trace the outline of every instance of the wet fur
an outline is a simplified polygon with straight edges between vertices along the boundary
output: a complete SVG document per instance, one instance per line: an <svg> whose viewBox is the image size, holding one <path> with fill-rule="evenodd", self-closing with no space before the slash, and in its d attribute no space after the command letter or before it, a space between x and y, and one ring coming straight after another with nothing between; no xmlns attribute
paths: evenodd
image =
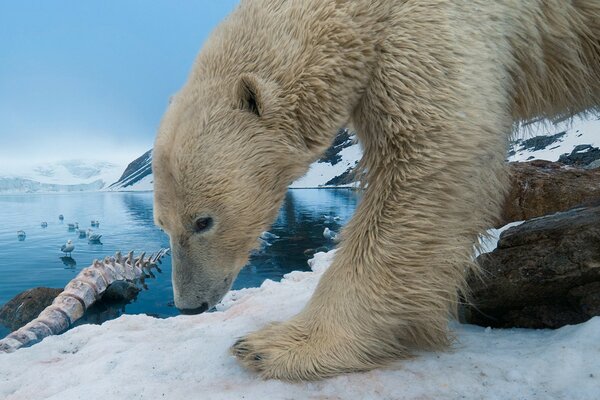
<svg viewBox="0 0 600 400"><path fill-rule="evenodd" d="M218 198L226 209L251 209L255 219L245 214L229 230L216 231L223 241L204 246L210 257L184 248L187 259L210 258L203 265L220 263L219 257L232 253L242 266L253 237L270 224L288 184L300 176L331 142L337 129L352 122L365 149L361 164L366 191L353 219L345 229L339 251L304 310L290 321L270 325L239 340L231 350L243 364L266 378L309 380L378 367L416 351L444 349L451 341L446 322L456 309L458 291L465 288L464 275L470 267L476 236L494 223L507 189L504 162L508 138L515 123L540 117L561 118L585 111L595 112L600 104L600 3L596 0L497 1L479 0L440 1L246 0L215 32L201 52L189 80L167 114L156 143L154 165L158 212L173 239L183 237L186 210L205 207L205 198ZM227 108L243 110L244 91L251 86L260 103L262 123L257 125L237 116L228 119ZM243 193L229 185L244 185L239 173L216 176L214 170L237 164L248 166L250 179L261 191ZM184 128L180 125L200 126L207 112L218 116L219 130ZM241 266L237 264L226 272L235 275ZM214 95L228 101L215 104Z"/></svg>

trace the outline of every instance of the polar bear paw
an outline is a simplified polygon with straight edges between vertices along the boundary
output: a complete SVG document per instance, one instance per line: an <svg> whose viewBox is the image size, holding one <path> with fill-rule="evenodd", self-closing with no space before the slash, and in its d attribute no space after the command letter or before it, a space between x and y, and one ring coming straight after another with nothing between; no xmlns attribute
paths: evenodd
<svg viewBox="0 0 600 400"><path fill-rule="evenodd" d="M377 341L362 340L346 332L333 333L330 329L320 329L311 324L312 329L306 328L307 324L303 324L293 321L269 325L238 340L232 347L231 351L246 368L256 372L265 379L279 379L287 381L300 381L315 380L330 377L344 373L368 370L381 365L381 360L369 351L368 344Z"/></svg>

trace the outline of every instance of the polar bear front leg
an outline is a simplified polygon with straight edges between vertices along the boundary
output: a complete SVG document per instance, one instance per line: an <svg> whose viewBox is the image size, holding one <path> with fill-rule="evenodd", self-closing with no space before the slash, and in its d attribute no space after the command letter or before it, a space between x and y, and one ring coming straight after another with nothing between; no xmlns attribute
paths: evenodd
<svg viewBox="0 0 600 400"><path fill-rule="evenodd" d="M234 345L232 351L244 365L264 377L295 381L320 379L347 372L368 370L408 355L411 350L440 349L449 344L447 328L448 318L457 302L457 292L463 282L464 271L469 265L474 238L482 223L483 211L474 200L489 190L469 194L469 189L447 174L453 169L436 166L437 174L413 180L402 174L391 174L381 171L377 178L372 177L358 210L343 234L344 239L331 266L324 274L312 298L304 310L290 321L268 326L241 339ZM490 202L483 201L484 207L494 209ZM379 173L372 168L369 173Z"/></svg>
<svg viewBox="0 0 600 400"><path fill-rule="evenodd" d="M296 381L324 378L346 372L368 370L406 356L412 351L444 349L450 342L447 324L456 307L460 290L465 288L465 273L474 266L472 255L478 235L493 224L501 208L508 181L503 167L507 143L512 124L510 87L507 69L494 63L488 48L480 44L450 52L448 46L460 46L460 41L446 42L442 31L428 29L418 40L432 40L417 47L412 39L418 28L431 26L409 17L402 22L417 21L417 26L399 36L387 48L383 42L379 63L359 104L354 108L352 119L364 148L362 181L366 189L358 209L342 235L343 240L332 264L322 277L313 297L302 312L289 321L269 326L240 339L231 349L242 363L265 377ZM434 31L443 36L431 35Z"/></svg>
<svg viewBox="0 0 600 400"><path fill-rule="evenodd" d="M450 343L447 326L449 318L455 311L460 289L464 288L464 273L473 266L472 255L477 235L491 224L501 206L506 181L503 168L506 134L510 127L510 118L492 118L495 109L479 109L480 118L490 116L489 123L485 119L466 123L430 113L420 120L431 124L390 124L384 113L365 109L364 115L381 115L380 121L358 117L358 127L365 149L366 191L353 219L345 229L341 245L331 266L324 274L311 300L302 312L289 321L268 326L241 339L234 345L232 351L244 365L265 377L296 381L320 379L347 372L368 370L406 356L413 350L441 350ZM409 130L407 126L419 128L419 132ZM444 104L435 103L445 112Z"/></svg>
<svg viewBox="0 0 600 400"><path fill-rule="evenodd" d="M387 315L391 310L380 285L387 286L384 276L382 282L377 282L375 276L369 277L369 266L356 264L349 261L352 256L349 245L342 244L333 263L322 277L314 295L303 311L291 320L281 323L272 324L237 341L232 348L233 354L248 368L259 373L262 377L293 381L316 380L348 372L372 369L387 361L408 354L395 335L396 324Z"/></svg>

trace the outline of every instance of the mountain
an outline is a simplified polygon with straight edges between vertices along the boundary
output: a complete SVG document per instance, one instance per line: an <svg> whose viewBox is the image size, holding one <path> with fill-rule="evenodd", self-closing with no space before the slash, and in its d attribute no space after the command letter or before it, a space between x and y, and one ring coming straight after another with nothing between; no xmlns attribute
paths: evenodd
<svg viewBox="0 0 600 400"><path fill-rule="evenodd" d="M151 190L153 189L152 162L152 150L148 150L147 152L130 163L126 168L118 180L109 186L108 190L121 191L140 191Z"/></svg>
<svg viewBox="0 0 600 400"><path fill-rule="evenodd" d="M586 118L581 116L568 121L561 121L554 123L540 121L522 126L519 131L518 138L511 143L507 157L508 162L521 161L527 161L538 159L552 161L558 161L564 164L585 167L594 161L600 159L600 118Z"/></svg>
<svg viewBox="0 0 600 400"><path fill-rule="evenodd" d="M53 192L94 191L104 189L119 176L123 166L107 162L82 160L65 160L45 163L32 165L24 168L16 167L11 171L0 172L0 193L20 193Z"/></svg>
<svg viewBox="0 0 600 400"><path fill-rule="evenodd" d="M354 135L346 129L342 129L338 133L332 145L319 160L312 164L307 174L292 184L290 188L306 188L352 186L353 181L352 171L362 156L362 151ZM152 157L152 150L151 149L129 164L118 181L109 186L107 190L124 191L140 191L153 190L153 177L151 169Z"/></svg>
<svg viewBox="0 0 600 400"><path fill-rule="evenodd" d="M553 123L546 121L538 121L521 126L515 134L517 138L511 142L507 158L509 162L542 159L552 161L559 161L567 165L599 167L600 161L600 120L593 118L577 117L572 120ZM291 184L289 188L349 187L357 185L354 170L362 155L362 150L353 133L344 129L339 131L332 145L319 160L312 164L305 175ZM129 165L119 180L110 186L109 190L152 190L153 178L151 168L152 151L150 150Z"/></svg>
<svg viewBox="0 0 600 400"><path fill-rule="evenodd" d="M354 172L355 168L362 156L362 150L354 134L349 132L347 129L342 129L338 133L332 145L319 160L311 164L307 173L302 177L291 184L290 188L340 187L355 186Z"/></svg>

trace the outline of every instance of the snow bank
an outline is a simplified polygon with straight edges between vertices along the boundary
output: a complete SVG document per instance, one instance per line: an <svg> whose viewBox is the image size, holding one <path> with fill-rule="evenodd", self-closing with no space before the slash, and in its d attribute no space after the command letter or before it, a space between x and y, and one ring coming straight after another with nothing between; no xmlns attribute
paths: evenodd
<svg viewBox="0 0 600 400"><path fill-rule="evenodd" d="M600 318L554 331L542 330L494 330L466 325L454 325L458 341L453 350L445 353L424 353L411 360L400 361L380 370L346 375L320 382L292 384L272 380L264 381L240 367L227 350L236 338L273 320L283 320L298 312L306 302L333 256L333 252L316 254L311 263L314 272L293 272L279 283L266 281L261 287L230 292L214 313L159 319L129 314L99 326L91 325L80 326L60 336L48 338L38 345L9 354L0 354L0 398L8 400L51 399L194 399L450 399L600 399Z"/></svg>

